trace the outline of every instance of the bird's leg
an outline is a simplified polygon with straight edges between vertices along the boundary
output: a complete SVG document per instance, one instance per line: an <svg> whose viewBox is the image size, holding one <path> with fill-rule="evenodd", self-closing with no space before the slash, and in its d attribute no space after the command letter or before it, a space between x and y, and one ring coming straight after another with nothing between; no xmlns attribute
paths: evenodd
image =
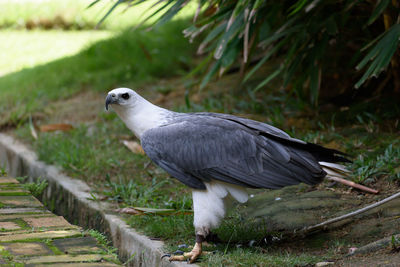
<svg viewBox="0 0 400 267"><path fill-rule="evenodd" d="M184 261L189 260L189 263L193 263L202 253L202 244L205 239L206 238L202 235L196 234L196 242L191 252L187 252L182 255L174 255L169 258L169 261Z"/></svg>

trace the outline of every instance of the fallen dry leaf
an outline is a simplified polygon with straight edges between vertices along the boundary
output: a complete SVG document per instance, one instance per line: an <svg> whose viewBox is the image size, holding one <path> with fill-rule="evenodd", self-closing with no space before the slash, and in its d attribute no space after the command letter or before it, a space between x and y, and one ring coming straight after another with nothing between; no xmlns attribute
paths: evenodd
<svg viewBox="0 0 400 267"><path fill-rule="evenodd" d="M69 124L46 124L48 125L43 125L39 126L39 130L42 132L62 131L68 131L73 129L73 126Z"/></svg>
<svg viewBox="0 0 400 267"><path fill-rule="evenodd" d="M29 120L29 126L32 137L36 140L38 139L38 137L37 133L35 129L35 127L32 121L32 117L30 115Z"/></svg>
<svg viewBox="0 0 400 267"><path fill-rule="evenodd" d="M145 153L143 149L139 143L135 141L122 140L122 143L130 150L134 153L136 154L140 154L144 155Z"/></svg>
<svg viewBox="0 0 400 267"><path fill-rule="evenodd" d="M123 208L114 210L119 213L134 215L174 215L183 214L187 215L189 214L193 214L193 210L186 210L166 209L148 208L142 207L127 207Z"/></svg>
<svg viewBox="0 0 400 267"><path fill-rule="evenodd" d="M135 215L139 215L144 213L133 208L128 207L124 207L126 208L116 209L116 212L126 214Z"/></svg>

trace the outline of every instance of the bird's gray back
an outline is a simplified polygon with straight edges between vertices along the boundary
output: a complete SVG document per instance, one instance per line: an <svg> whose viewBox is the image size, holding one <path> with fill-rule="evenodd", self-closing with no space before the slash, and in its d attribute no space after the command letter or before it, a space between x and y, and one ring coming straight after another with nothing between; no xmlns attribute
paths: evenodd
<svg viewBox="0 0 400 267"><path fill-rule="evenodd" d="M191 187L205 190L204 181L217 180L248 187L263 188L277 188L302 182L310 184L318 183L326 175L312 154L297 147L282 143L259 133L267 133L290 142L301 143L305 142L292 138L282 131L269 125L254 121L236 117L231 115L211 113L194 113L190 114L177 114L165 125L146 131L142 137L142 145L145 152L155 163L182 182Z"/></svg>

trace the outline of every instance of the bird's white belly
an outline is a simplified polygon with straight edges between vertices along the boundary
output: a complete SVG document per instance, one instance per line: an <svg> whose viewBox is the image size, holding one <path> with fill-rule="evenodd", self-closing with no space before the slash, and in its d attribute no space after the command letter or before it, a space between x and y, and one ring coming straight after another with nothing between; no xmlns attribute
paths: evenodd
<svg viewBox="0 0 400 267"><path fill-rule="evenodd" d="M213 181L209 183L205 183L207 190L192 190L194 217L194 226L197 234L207 236L210 230L219 226L226 213L226 201L229 197L229 196L241 203L248 201L248 195L245 188L223 182Z"/></svg>

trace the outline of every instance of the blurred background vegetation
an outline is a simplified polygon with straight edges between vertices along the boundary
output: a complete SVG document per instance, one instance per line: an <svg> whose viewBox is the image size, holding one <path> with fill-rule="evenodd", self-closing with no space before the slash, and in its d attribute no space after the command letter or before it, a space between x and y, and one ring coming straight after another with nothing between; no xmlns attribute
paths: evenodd
<svg viewBox="0 0 400 267"><path fill-rule="evenodd" d="M334 99L337 104L349 104L358 96L378 97L383 94L393 94L400 95L400 82L398 45L400 41L400 5L397 0L359 1L325 1L313 0L281 1L247 0L232 1L228 0L172 0L156 2L151 6L152 10L143 22L158 16L153 25L158 26L164 24L175 16L189 3L197 2L197 8L190 26L183 33L191 41L197 37L200 41L197 52L205 57L193 73L203 73L200 89L204 87L213 76L219 76L231 71L239 71L244 82L250 79L258 69L267 64L274 65L252 89L254 91L265 89L267 84L277 78L281 79L281 86L313 106L318 106L319 99ZM141 0L118 0L107 12L102 21L120 4L135 10L139 6L152 2ZM105 0L95 0L91 5L96 5Z"/></svg>

